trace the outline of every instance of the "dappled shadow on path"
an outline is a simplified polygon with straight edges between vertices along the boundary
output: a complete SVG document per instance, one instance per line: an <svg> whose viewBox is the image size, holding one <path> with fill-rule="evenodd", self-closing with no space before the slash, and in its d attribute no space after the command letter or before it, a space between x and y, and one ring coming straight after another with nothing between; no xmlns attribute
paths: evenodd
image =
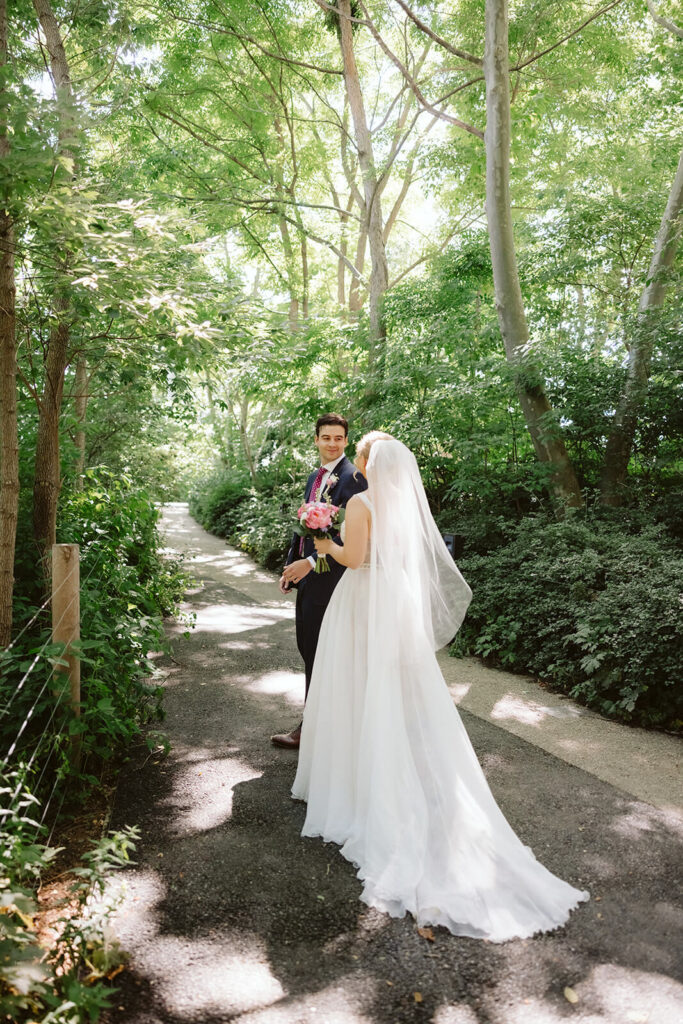
<svg viewBox="0 0 683 1024"><path fill-rule="evenodd" d="M412 919L393 920L359 903L360 882L334 845L300 837L305 807L289 797L297 755L270 747L269 734L291 727L300 715L303 681L290 617L278 617L235 587L210 581L190 599L200 625L188 637L176 626L173 659L167 661L166 704L171 753L163 759L141 750L123 772L113 824L140 824L143 834L136 865L124 874L127 893L116 927L133 960L117 981L121 988L106 1024L195 1024L303 1022L427 1022L448 1024L552 1024L569 1019L604 1024L644 1021L668 1024L683 991L677 980L676 951L680 946L681 923L671 890L680 852L670 826L660 813L480 719L463 716L494 792L514 828L550 869L592 893L593 900L574 913L566 926L549 935L497 945L434 931L434 943L421 938ZM566 985L576 990L580 1002L572 1007L562 993Z"/></svg>

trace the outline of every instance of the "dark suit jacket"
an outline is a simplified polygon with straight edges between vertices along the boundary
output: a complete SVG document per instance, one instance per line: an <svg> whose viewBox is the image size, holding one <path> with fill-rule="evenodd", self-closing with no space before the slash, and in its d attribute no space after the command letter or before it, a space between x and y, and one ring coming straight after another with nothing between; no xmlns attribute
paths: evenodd
<svg viewBox="0 0 683 1024"><path fill-rule="evenodd" d="M338 479L333 488L327 488L322 495L323 498L329 497L333 504L344 508L352 495L367 490L367 480L344 455L332 472ZM344 571L345 567L336 562L332 556L328 555L327 559L330 569L330 573L318 573L310 572L298 586L313 586L320 591L320 600L327 601ZM308 537L304 539L304 555L299 554L300 537L294 533L286 561L286 565L301 557L317 556L312 538ZM318 471L316 468L309 476L306 486L304 500L312 500L311 491ZM337 535L331 539L341 543Z"/></svg>

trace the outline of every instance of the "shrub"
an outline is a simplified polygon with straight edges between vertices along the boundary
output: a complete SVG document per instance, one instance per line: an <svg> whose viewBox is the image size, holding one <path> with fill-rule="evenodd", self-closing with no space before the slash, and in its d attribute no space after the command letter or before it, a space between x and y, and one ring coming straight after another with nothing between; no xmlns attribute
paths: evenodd
<svg viewBox="0 0 683 1024"><path fill-rule="evenodd" d="M292 538L296 510L300 504L303 491L303 482L280 484L264 479L260 488L246 487L243 479L233 474L207 482L190 497L190 512L207 530L227 539L233 544L252 555L259 564L271 569L279 569L282 565Z"/></svg>
<svg viewBox="0 0 683 1024"><path fill-rule="evenodd" d="M203 483L190 494L189 505L190 513L205 529L219 536L228 537L237 524L240 505L247 499L250 485L247 477L238 472L211 478Z"/></svg>
<svg viewBox="0 0 683 1024"><path fill-rule="evenodd" d="M108 758L137 735L146 723L161 716L161 689L153 682L156 672L151 656L166 646L162 616L171 612L184 591L186 578L178 563L162 557L158 529L159 510L144 492L130 487L128 482L102 472L89 474L86 490L65 496L60 512L58 540L81 545L81 717L74 721L68 711L68 701L56 699L53 691L61 688L53 670L62 648L51 643L47 610L0 658L2 693L12 703L0 719L0 741L4 750L11 747L23 722L29 717L14 755L18 765L29 751L34 771L46 779L66 777L71 771L68 755L71 735L79 734L83 754L97 761ZM18 584L19 597L35 587L28 570L32 555L31 541L22 535L18 561L24 576ZM33 609L20 599L17 606L29 620Z"/></svg>
<svg viewBox="0 0 683 1024"><path fill-rule="evenodd" d="M537 674L559 689L604 714L637 724L677 728L683 718L683 695L674 685L680 668L681 648L679 624L683 559L662 526L648 525L631 534L622 516L592 520L577 513L561 523L533 517L507 527L508 543L486 554L463 558L459 565L475 593L468 616L453 647L454 654L471 653L491 658L504 667Z"/></svg>

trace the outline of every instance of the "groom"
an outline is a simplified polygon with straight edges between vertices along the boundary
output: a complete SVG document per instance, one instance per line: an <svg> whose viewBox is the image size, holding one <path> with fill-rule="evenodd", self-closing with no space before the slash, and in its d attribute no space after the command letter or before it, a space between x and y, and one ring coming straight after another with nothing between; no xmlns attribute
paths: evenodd
<svg viewBox="0 0 683 1024"><path fill-rule="evenodd" d="M296 627L297 645L305 665L306 691L307 696L322 621L331 596L345 569L328 555L329 572L319 573L314 572L317 555L311 538L303 539L294 534L279 585L281 592L286 593L293 586L297 586L296 613ZM367 488L367 482L343 453L348 441L348 421L341 416L331 413L318 418L315 429L315 444L319 452L321 466L310 474L305 490L304 501L329 499L336 506L344 507L353 495ZM300 743L301 724L290 733L271 736L271 741L275 746L298 750Z"/></svg>

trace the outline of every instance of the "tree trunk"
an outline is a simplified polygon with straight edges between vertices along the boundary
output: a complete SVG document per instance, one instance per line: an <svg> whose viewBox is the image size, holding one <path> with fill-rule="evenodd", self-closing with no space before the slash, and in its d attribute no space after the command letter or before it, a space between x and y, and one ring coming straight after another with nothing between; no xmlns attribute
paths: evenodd
<svg viewBox="0 0 683 1024"><path fill-rule="evenodd" d="M44 577L49 580L51 547L56 538L57 503L61 484L59 426L65 372L68 362L70 327L68 312L70 308L68 273L69 254L66 248L58 270L52 307L53 324L50 333L45 363L45 379L43 393L39 403L39 419L36 446L33 522L35 538L41 552ZM55 177L56 182L62 181L69 191L74 181L74 154L77 138L77 132L73 91L69 67L58 23L49 0L32 0L45 39L56 93L59 121L57 147L58 156L65 158Z"/></svg>
<svg viewBox="0 0 683 1024"><path fill-rule="evenodd" d="M339 250L343 257L348 255L348 233L349 215L353 207L353 193L351 193L348 198L345 212L339 214L339 218L341 225L341 232L339 240ZM346 306L346 265L341 257L337 262L337 304L342 311ZM337 206L339 206L339 200L335 192L333 194L333 199Z"/></svg>
<svg viewBox="0 0 683 1024"><path fill-rule="evenodd" d="M75 438L75 442L77 453L75 480L75 489L81 491L84 487L85 454L86 444L86 421L88 396L88 384L87 359L82 352L77 361L75 379L75 392L74 396L77 427Z"/></svg>
<svg viewBox="0 0 683 1024"><path fill-rule="evenodd" d="M243 450L249 471L252 485L256 484L256 471L252 452L248 436L248 420L249 398L245 395L240 402L239 432Z"/></svg>
<svg viewBox="0 0 683 1024"><path fill-rule="evenodd" d="M359 279L354 275L352 277L349 289L349 302L348 300L349 311L353 313L361 311L363 303L363 297L361 293L361 287ZM365 260L365 256L367 245L367 234L366 227L363 223L361 226L357 243L356 254L354 265L360 274L362 274Z"/></svg>
<svg viewBox="0 0 683 1024"><path fill-rule="evenodd" d="M300 242L302 273L302 313L304 321L308 321L309 311L309 269L307 240L303 231L300 235Z"/></svg>
<svg viewBox="0 0 683 1024"><path fill-rule="evenodd" d="M560 503L577 507L582 504L581 490L564 445L552 420L552 411L538 370L528 356L529 334L522 296L514 242L510 195L510 161L511 127L508 40L508 0L486 0L485 70L487 122L485 136L486 158L486 207L492 263L496 309L507 360L513 369L516 389L537 457L553 466L552 489L555 499Z"/></svg>
<svg viewBox="0 0 683 1024"><path fill-rule="evenodd" d="M354 50L350 0L339 0L340 43L343 62L345 84L353 121L365 202L365 226L369 243L371 258L369 313L371 329L371 343L369 353L369 369L371 378L381 373L386 341L386 328L382 311L382 300L388 286L388 268L384 242L381 203L371 137L369 131Z"/></svg>
<svg viewBox="0 0 683 1024"><path fill-rule="evenodd" d="M54 81L59 109L59 154L72 157L70 150L75 144L77 135L73 91L69 67L58 23L49 0L33 0L33 4L42 29L44 33L50 60L51 75Z"/></svg>
<svg viewBox="0 0 683 1024"><path fill-rule="evenodd" d="M0 200L0 460L0 647L7 647L11 640L15 545L18 514L19 475L16 379L17 369L15 323L15 285L14 226L9 207L10 196L6 192ZM8 62L8 25L6 0L0 0L0 129L0 160L7 164L11 150L7 121L9 109L9 97L4 85L4 77Z"/></svg>
<svg viewBox="0 0 683 1024"><path fill-rule="evenodd" d="M622 503L629 462L639 414L646 397L651 364L654 335L651 315L662 306L668 286L667 272L671 269L683 228L683 152L682 152L658 233L655 240L653 253L647 275L647 282L640 296L636 329L629 353L628 372L623 394L620 399L606 447L601 480L601 501L606 505L617 506Z"/></svg>
<svg viewBox="0 0 683 1024"><path fill-rule="evenodd" d="M53 314L58 318L50 333L49 343L45 366L45 382L39 405L40 411L36 444L33 521L34 535L42 555L45 577L49 577L49 558L52 546L56 541L57 503L61 484L60 461L59 425L64 383L64 375L68 359L69 325L65 317L69 307L68 297L61 295L53 301Z"/></svg>
<svg viewBox="0 0 683 1024"><path fill-rule="evenodd" d="M289 299L288 326L291 331L297 331L299 324L299 303L296 278L293 266L294 262L293 251L288 224L284 218L279 217L279 225L286 265L286 276Z"/></svg>

